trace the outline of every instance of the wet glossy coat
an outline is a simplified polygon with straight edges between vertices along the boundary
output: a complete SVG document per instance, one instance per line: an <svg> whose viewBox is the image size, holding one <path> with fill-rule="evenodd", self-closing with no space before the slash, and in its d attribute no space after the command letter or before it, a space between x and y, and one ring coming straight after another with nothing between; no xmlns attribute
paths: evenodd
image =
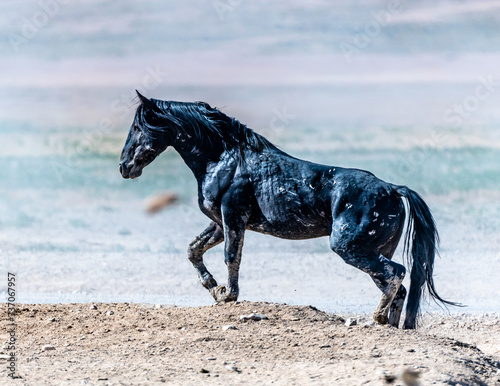
<svg viewBox="0 0 500 386"><path fill-rule="evenodd" d="M403 265L395 263L391 259L402 234L406 215L402 197L408 199L410 227L406 238L409 260L412 267L411 284L405 324L405 328L415 328L422 287L426 283L431 295L444 302L436 293L432 278L432 271L437 239L437 232L430 211L418 194L405 187L384 182L367 171L322 165L300 160L285 153L239 122L204 103L187 103L147 99L139 94L141 102L122 153L120 170L124 178L134 178L140 176L144 167L170 145L177 150L193 173L198 183L199 207L213 222L190 245L188 253L202 283L217 301L237 300L239 266L245 230L251 230L287 239L306 239L329 235L331 248L348 263L369 274L383 295L374 315L376 322L398 325L406 291L401 284L406 271ZM219 286L203 263L203 252L225 240L225 260L228 267L228 286Z"/></svg>

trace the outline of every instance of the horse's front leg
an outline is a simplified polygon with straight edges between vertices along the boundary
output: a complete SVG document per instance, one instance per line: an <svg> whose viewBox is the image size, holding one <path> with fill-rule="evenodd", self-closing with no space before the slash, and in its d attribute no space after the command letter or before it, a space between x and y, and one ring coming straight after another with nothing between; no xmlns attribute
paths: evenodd
<svg viewBox="0 0 500 386"><path fill-rule="evenodd" d="M203 261L203 254L209 249L219 244L223 241L224 237L222 228L213 221L205 230L190 243L188 250L188 257L191 262L197 271L200 280L203 286L209 290L217 287L217 283L206 267Z"/></svg>
<svg viewBox="0 0 500 386"><path fill-rule="evenodd" d="M238 281L239 277L239 270L241 259L245 228L246 224L245 219L246 216L240 212L232 210L227 210L227 216L223 215L224 221L224 233L225 247L224 252L226 265L228 269L228 281L227 286L218 286L210 290L211 294L217 302L223 302L236 301L238 297L239 291Z"/></svg>

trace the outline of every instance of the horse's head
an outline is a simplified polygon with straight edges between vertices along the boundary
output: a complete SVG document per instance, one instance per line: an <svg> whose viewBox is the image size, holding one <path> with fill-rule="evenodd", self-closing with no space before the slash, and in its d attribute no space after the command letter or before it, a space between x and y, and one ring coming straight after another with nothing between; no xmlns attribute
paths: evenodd
<svg viewBox="0 0 500 386"><path fill-rule="evenodd" d="M169 145L166 137L152 134L148 127L154 126L158 118L155 111L156 106L155 102L143 96L137 92L141 103L137 110L125 144L121 154L120 165L120 172L124 178L137 178L142 174L142 170L154 160Z"/></svg>

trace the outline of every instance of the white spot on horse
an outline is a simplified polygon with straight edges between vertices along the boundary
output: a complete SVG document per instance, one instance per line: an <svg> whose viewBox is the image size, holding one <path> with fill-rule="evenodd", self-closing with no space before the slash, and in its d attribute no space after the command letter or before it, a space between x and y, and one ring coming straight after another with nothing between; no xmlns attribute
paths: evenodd
<svg viewBox="0 0 500 386"><path fill-rule="evenodd" d="M376 219L379 215L379 213L378 212L374 212L373 214Z"/></svg>
<svg viewBox="0 0 500 386"><path fill-rule="evenodd" d="M210 200L205 198L203 202L203 207L204 207L209 210L212 210L214 205L213 201Z"/></svg>
<svg viewBox="0 0 500 386"><path fill-rule="evenodd" d="M389 218L393 218L398 216L397 215L388 215Z"/></svg>
<svg viewBox="0 0 500 386"><path fill-rule="evenodd" d="M367 233L371 236L375 234L377 232L374 230L372 230Z"/></svg>
<svg viewBox="0 0 500 386"><path fill-rule="evenodd" d="M349 203L346 204L346 209L351 209L353 206L353 204Z"/></svg>

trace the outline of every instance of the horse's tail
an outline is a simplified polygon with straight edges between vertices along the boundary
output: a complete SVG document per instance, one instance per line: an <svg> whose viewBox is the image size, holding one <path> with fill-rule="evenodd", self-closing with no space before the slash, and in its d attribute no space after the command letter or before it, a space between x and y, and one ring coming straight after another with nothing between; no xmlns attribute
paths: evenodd
<svg viewBox="0 0 500 386"><path fill-rule="evenodd" d="M428 291L432 298L445 304L456 306L460 304L445 300L438 295L435 288L433 278L433 267L439 241L439 237L433 217L428 206L418 194L405 186L397 186L394 190L408 201L409 213L408 225L404 243L404 249L408 263L411 265L410 286L406 311L406 316L404 326L405 329L414 329L416 325L420 301L424 284L426 284Z"/></svg>

